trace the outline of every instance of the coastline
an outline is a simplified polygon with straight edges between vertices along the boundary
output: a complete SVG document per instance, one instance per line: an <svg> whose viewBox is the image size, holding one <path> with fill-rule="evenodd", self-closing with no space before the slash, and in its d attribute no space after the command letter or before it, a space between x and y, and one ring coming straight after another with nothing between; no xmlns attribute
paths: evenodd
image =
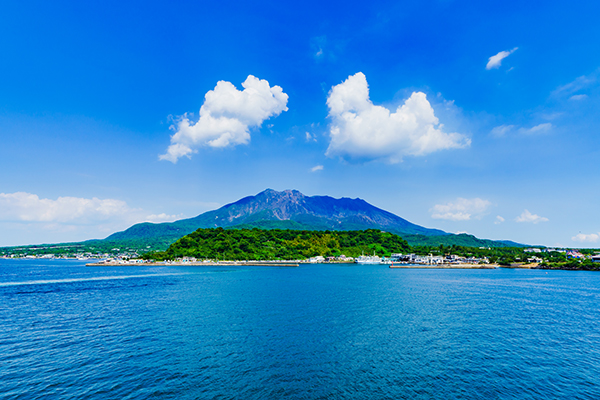
<svg viewBox="0 0 600 400"><path fill-rule="evenodd" d="M224 261L222 262L156 262L134 263L112 262L102 262L88 263L85 265L90 267L103 266L210 266L256 266L279 267L298 267L302 264L310 264L312 263L289 261L290 262L283 261L271 262L267 261L255 262L246 262ZM501 266L497 264L474 264L461 263L457 264L390 264L388 268L395 269L495 269ZM324 263L327 264L351 264L349 263ZM383 266L388 264L377 264Z"/></svg>
<svg viewBox="0 0 600 400"><path fill-rule="evenodd" d="M495 269L500 266L497 264L472 264L461 263L457 264L434 264L430 265L426 264L393 264L388 267L394 269Z"/></svg>
<svg viewBox="0 0 600 400"><path fill-rule="evenodd" d="M85 264L92 267L96 266L257 266L280 267L298 267L300 263L296 262L253 262L243 262L225 261L223 262L156 262L134 263L106 262L89 263Z"/></svg>
<svg viewBox="0 0 600 400"><path fill-rule="evenodd" d="M85 266L90 267L113 266L129 267L142 266L239 266L237 267L250 266L281 267L299 267L303 264L312 264L305 261L230 261L208 262L150 262L120 261L114 262L93 261L93 259L89 259ZM600 269L584 268L550 268L541 264L536 263L526 264L514 263L510 265L501 265L496 263L486 264L479 264L460 263L456 264L378 264L382 266L387 265L392 269L496 269L500 268L511 269L528 269L560 271L583 271L598 272ZM21 261L30 261L40 259L47 261L85 261L72 258L57 258L53 259L45 258L18 258L0 257L0 260ZM354 265L354 263L344 262L326 262L323 264L340 265Z"/></svg>

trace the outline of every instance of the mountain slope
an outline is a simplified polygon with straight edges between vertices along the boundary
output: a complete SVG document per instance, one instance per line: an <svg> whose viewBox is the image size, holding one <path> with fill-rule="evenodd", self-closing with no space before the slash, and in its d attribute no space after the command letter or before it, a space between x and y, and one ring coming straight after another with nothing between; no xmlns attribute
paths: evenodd
<svg viewBox="0 0 600 400"><path fill-rule="evenodd" d="M350 231L318 231L237 229L199 229L192 233L181 238L174 243L164 252L147 253L144 258L163 261L167 259L171 260L182 257L193 257L203 259L247 260L293 260L304 259L317 256L337 256L344 255L352 257L357 257L365 253L389 257L393 253L406 253L412 250L404 239L391 233L378 230Z"/></svg>
<svg viewBox="0 0 600 400"><path fill-rule="evenodd" d="M210 228L221 227L226 228L242 226L247 227L312 230L353 230L378 229L405 235L410 234L432 236L448 234L440 230L424 228L386 211L373 206L363 200L345 198L337 199L327 196L306 196L295 190L277 191L268 189L254 196L249 196L215 210L207 212L193 218L159 224L145 223L137 224L124 231L116 233L104 239L109 241L145 238L179 238L200 228Z"/></svg>
<svg viewBox="0 0 600 400"><path fill-rule="evenodd" d="M120 242L136 245L140 243L152 244L152 248L165 249L178 239L200 228L244 228L340 231L378 229L402 236L412 245L426 244L431 245L458 245L480 247L510 247L518 244L511 242L496 241L480 239L470 235L453 235L440 230L426 228L412 223L396 215L376 207L361 199L342 198L338 199L327 196L306 196L295 190L277 191L268 189L254 196L249 196L215 210L204 213L196 217L168 223L143 223L134 225L127 230L110 235L103 241L112 242Z"/></svg>

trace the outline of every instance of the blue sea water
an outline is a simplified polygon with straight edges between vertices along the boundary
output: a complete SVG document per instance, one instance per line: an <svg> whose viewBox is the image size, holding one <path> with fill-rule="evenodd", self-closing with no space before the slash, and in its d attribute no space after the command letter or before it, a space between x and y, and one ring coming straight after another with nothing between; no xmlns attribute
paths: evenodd
<svg viewBox="0 0 600 400"><path fill-rule="evenodd" d="M248 267L87 267L78 261L0 260L0 399L432 399L600 399L600 274L592 272L518 270L447 270L389 269L384 266L308 265L297 268Z"/></svg>

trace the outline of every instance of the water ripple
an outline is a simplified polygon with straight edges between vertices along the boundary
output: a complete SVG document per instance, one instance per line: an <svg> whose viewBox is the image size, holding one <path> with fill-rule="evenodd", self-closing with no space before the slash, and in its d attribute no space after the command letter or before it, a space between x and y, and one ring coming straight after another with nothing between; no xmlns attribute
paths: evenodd
<svg viewBox="0 0 600 400"><path fill-rule="evenodd" d="M31 267L14 262L0 265L0 274L6 282L0 283L0 399L99 398L137 399L264 398L319 399L541 399L600 399L600 274L588 273L497 270L394 270L378 267L313 265L292 269L251 268L235 270L166 267L132 270L113 268L86 268L82 265L39 263Z"/></svg>

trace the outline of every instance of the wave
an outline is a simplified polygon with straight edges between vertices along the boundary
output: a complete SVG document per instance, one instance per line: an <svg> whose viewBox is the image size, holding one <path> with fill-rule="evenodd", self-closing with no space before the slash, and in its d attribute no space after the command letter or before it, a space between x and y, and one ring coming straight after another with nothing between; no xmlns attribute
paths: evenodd
<svg viewBox="0 0 600 400"><path fill-rule="evenodd" d="M110 276L104 276L81 278L54 279L48 280L36 280L16 282L0 282L0 287L18 286L27 285L38 285L51 284L68 283L81 282L96 281L115 280L124 279L141 278L150 277L173 276L196 274L192 272L188 272L186 273L173 273L151 274L130 275Z"/></svg>

